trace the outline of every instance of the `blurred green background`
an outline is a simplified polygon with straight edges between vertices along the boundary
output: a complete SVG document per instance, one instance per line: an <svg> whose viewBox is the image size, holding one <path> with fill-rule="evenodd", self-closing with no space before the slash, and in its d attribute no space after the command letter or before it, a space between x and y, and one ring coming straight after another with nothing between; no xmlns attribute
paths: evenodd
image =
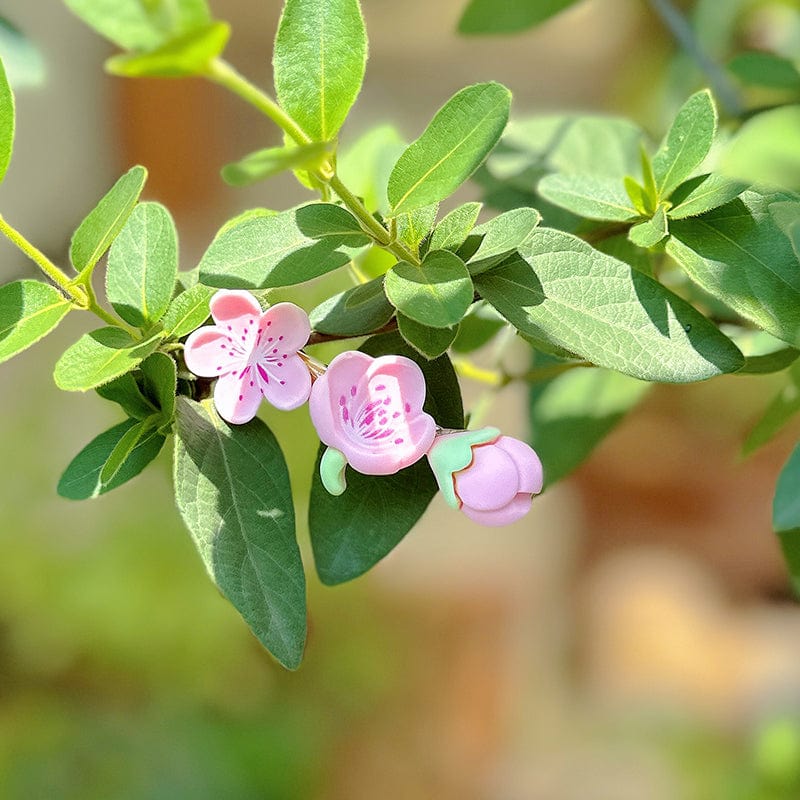
<svg viewBox="0 0 800 800"><path fill-rule="evenodd" d="M435 501L422 523L371 575L332 590L314 580L301 499L297 510L309 577L310 636L304 665L293 675L276 667L209 581L172 504L169 451L131 484L89 503L71 504L54 493L60 472L87 440L119 420L100 398L59 393L50 374L60 350L94 324L75 314L51 337L0 370L0 510L0 798L404 800L737 799L800 799L800 621L769 525L774 478L800 432L797 424L746 462L738 458L739 443L781 380L730 377L694 387L658 387L574 476L539 499L528 518L507 529L481 529ZM240 191L223 186L218 167L280 137L253 112L200 81L125 81L104 76L101 66L110 49L54 1L6 0L1 10L40 46L47 66L44 85L19 90L17 151L0 194L1 212L56 261L65 263L70 232L113 180L133 162L151 169L146 195L171 207L182 238L182 267L189 270L224 220L250 205L285 208L306 197L288 178ZM629 114L657 137L683 98L705 82L641 0L586 0L533 32L506 38L460 38L455 32L462 0L363 0L372 50L362 97L342 135L343 146L372 125L390 118L410 140L451 93L471 81L497 79L513 89L515 116L554 110L586 109ZM696 8L704 40L721 59L746 46L800 52L800 8L793 2L715 2ZM278 1L211 0L216 14L234 25L228 58L247 75L268 86L270 46L280 10ZM268 415L289 459L297 496L305 497L315 444L304 408L289 415ZM526 435L526 392L514 386L501 394L485 419L518 436ZM32 265L1 241L3 280L35 276ZM309 310L323 294L313 286L294 295ZM479 397L481 388L464 383L468 405ZM507 356L524 362L523 347Z"/></svg>

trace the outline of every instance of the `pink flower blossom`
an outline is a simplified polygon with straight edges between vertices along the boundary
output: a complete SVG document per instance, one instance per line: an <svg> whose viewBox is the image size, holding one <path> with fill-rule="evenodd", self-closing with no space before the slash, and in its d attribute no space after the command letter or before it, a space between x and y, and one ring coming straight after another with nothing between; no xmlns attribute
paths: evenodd
<svg viewBox="0 0 800 800"><path fill-rule="evenodd" d="M473 521L489 526L502 526L518 520L530 510L533 495L541 492L543 485L543 472L541 462L533 449L522 441L503 435L495 428L486 428L476 431L462 431L446 433L437 437L428 454L429 462L446 501L452 508L458 508Z"/></svg>
<svg viewBox="0 0 800 800"><path fill-rule="evenodd" d="M435 434L436 425L432 417L422 410L426 391L424 376L418 366L408 358L393 355L374 358L358 351L348 351L336 357L325 372L314 384L309 402L311 419L322 442L341 453L338 457L342 473L345 461L361 473L372 475L393 474L419 460L431 445Z"/></svg>
<svg viewBox="0 0 800 800"><path fill-rule="evenodd" d="M192 333L185 343L184 356L187 368L197 376L218 378L214 391L214 402L220 417L233 424L246 423L254 417L263 398L282 411L297 408L307 400L311 386L311 378L307 366L297 353L306 343L310 334L310 325L306 313L296 305L287 302L275 304L263 312L255 296L244 290L220 290L210 300L210 309L215 325L202 327Z"/></svg>

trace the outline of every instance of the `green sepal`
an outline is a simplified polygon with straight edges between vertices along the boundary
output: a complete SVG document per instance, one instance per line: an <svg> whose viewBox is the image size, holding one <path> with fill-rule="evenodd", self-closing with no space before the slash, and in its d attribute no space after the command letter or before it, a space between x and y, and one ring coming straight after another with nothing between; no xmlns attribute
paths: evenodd
<svg viewBox="0 0 800 800"><path fill-rule="evenodd" d="M319 468L320 478L324 487L328 493L334 496L338 496L344 493L347 485L345 475L346 468L348 462L343 452L335 448L329 446L323 453L320 462Z"/></svg>

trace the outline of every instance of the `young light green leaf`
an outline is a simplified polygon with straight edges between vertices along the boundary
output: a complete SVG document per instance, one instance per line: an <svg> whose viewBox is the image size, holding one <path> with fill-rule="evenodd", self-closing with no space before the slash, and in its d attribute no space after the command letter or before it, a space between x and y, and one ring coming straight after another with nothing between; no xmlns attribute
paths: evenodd
<svg viewBox="0 0 800 800"><path fill-rule="evenodd" d="M639 152L640 154L640 163L642 175L642 197L644 204L644 212L647 217L655 213L660 199L654 169L654 165L643 142L640 142Z"/></svg>
<svg viewBox="0 0 800 800"><path fill-rule="evenodd" d="M53 330L72 307L70 302L54 287L39 281L26 279L0 286L0 362L5 361L33 344Z"/></svg>
<svg viewBox="0 0 800 800"><path fill-rule="evenodd" d="M40 50L27 36L7 19L0 17L0 50L8 84L18 90L25 87L37 87L43 85L46 75L46 68L44 59ZM4 116L0 111L0 117Z"/></svg>
<svg viewBox="0 0 800 800"><path fill-rule="evenodd" d="M147 176L147 170L141 166L134 166L118 180L81 223L73 235L70 247L70 257L73 265L79 273L92 268L102 256L122 229L133 210L143 189Z"/></svg>
<svg viewBox="0 0 800 800"><path fill-rule="evenodd" d="M800 411L800 363L796 361L786 374L787 382L769 404L761 417L749 432L742 446L742 455L749 455L768 442L783 429L788 422Z"/></svg>
<svg viewBox="0 0 800 800"><path fill-rule="evenodd" d="M137 382L132 373L128 372L105 384L96 387L95 391L101 397L117 404L123 409L128 416L136 420L142 420L150 416L159 409L143 395Z"/></svg>
<svg viewBox="0 0 800 800"><path fill-rule="evenodd" d="M137 205L110 248L106 276L107 297L121 318L135 327L145 328L158 321L169 306L175 284L178 268L178 249L177 232L169 211L159 203L145 202Z"/></svg>
<svg viewBox="0 0 800 800"><path fill-rule="evenodd" d="M446 352L455 339L459 329L459 324L449 328L435 328L421 324L398 312L397 317L399 331L404 340L417 352L425 358L429 360L437 358Z"/></svg>
<svg viewBox="0 0 800 800"><path fill-rule="evenodd" d="M434 204L417 209L408 213L401 214L396 217L397 238L408 246L415 253L419 253L420 245L432 229L438 212L439 203Z"/></svg>
<svg viewBox="0 0 800 800"><path fill-rule="evenodd" d="M3 62L0 59L0 183L4 178L8 168L12 154L15 128L15 110L14 97L7 78Z"/></svg>
<svg viewBox="0 0 800 800"><path fill-rule="evenodd" d="M626 193L623 185L619 180L601 176L558 174L552 174L544 177L537 185L537 190L543 197L556 205L585 218L601 221L627 221L639 215Z"/></svg>
<svg viewBox="0 0 800 800"><path fill-rule="evenodd" d="M100 471L99 480L101 486L110 484L133 455L135 450L145 438L152 435L156 426L154 418L137 421L123 435L114 447Z"/></svg>
<svg viewBox="0 0 800 800"><path fill-rule="evenodd" d="M511 97L510 91L498 83L486 83L470 86L458 92L438 111L421 136L406 149L397 162L389 178L388 196L394 215L404 213L443 200L455 191L481 164L498 141L508 120Z"/></svg>
<svg viewBox="0 0 800 800"><path fill-rule="evenodd" d="M700 380L739 369L744 361L741 353L716 327L687 303L647 276L631 270L629 266L596 250L578 238L557 230L539 228L517 258L475 278L476 290L524 335L547 342L591 362L643 380L680 383Z"/></svg>
<svg viewBox="0 0 800 800"><path fill-rule="evenodd" d="M276 214L245 217L231 225L227 225L219 232L200 262L200 281L206 285L224 288L267 288L292 285L320 276L349 262L352 256L350 248L363 246L370 240L362 231L356 219L345 209L331 204L315 203Z"/></svg>
<svg viewBox="0 0 800 800"><path fill-rule="evenodd" d="M246 186L285 171L297 169L312 170L318 169L326 158L331 154L332 147L331 142L311 142L305 145L267 148L249 154L242 159L224 166L221 171L222 179L231 186Z"/></svg>
<svg viewBox="0 0 800 800"><path fill-rule="evenodd" d="M345 336L354 336L371 333L385 326L394 314L394 309L388 300L383 287L384 280L382 275L364 284L352 288L328 299L312 310L309 316L313 329L321 333Z"/></svg>
<svg viewBox="0 0 800 800"><path fill-rule="evenodd" d="M790 242L769 212L770 203L783 199L782 195L764 195L747 190L739 198L700 217L672 222L667 251L699 286L739 314L785 342L795 346L800 345L800 270Z"/></svg>
<svg viewBox="0 0 800 800"><path fill-rule="evenodd" d="M170 356L161 352L154 352L141 363L142 382L145 395L161 411L159 423L171 423L175 410L177 384L177 370L175 362Z"/></svg>
<svg viewBox="0 0 800 800"><path fill-rule="evenodd" d="M458 323L463 317L473 300L474 291L471 278L465 265L457 256L449 251L430 251L420 266L402 262L396 265L386 274L384 286L387 297L394 307L416 322L436 328L448 328Z"/></svg>
<svg viewBox="0 0 800 800"><path fill-rule="evenodd" d="M741 81L746 84L760 86L782 90L796 91L800 90L800 71L795 63L789 59L778 56L772 53L757 51L748 51L736 55L727 65L729 70Z"/></svg>
<svg viewBox="0 0 800 800"><path fill-rule="evenodd" d="M626 193L632 205L641 216L647 216L649 203L645 188L630 176L625 176L623 180L623 185Z"/></svg>
<svg viewBox="0 0 800 800"><path fill-rule="evenodd" d="M484 301L479 301L471 307L459 326L458 334L452 344L453 351L460 353L467 353L475 351L487 343L503 328L507 325L506 321L494 308Z"/></svg>
<svg viewBox="0 0 800 800"><path fill-rule="evenodd" d="M339 497L330 496L322 485L317 464L315 468L309 505L309 525L316 569L321 580L327 585L335 585L355 578L367 571L394 549L422 515L437 491L437 485L424 458L410 467L390 476L369 476L347 469L347 490ZM443 427L458 429L464 426L463 411L458 381L452 366L445 355L431 362L421 357L395 333L370 338L361 349L374 357L391 354L405 356L417 362L424 374L427 388L425 410Z"/></svg>
<svg viewBox="0 0 800 800"><path fill-rule="evenodd" d="M182 397L178 403L174 477L177 506L209 574L221 591L236 608L262 644L288 669L297 669L302 658L306 633L305 577L295 534L294 512L288 472L280 447L268 427L257 417L245 425L229 426L218 417L211 401L197 403Z"/></svg>
<svg viewBox="0 0 800 800"><path fill-rule="evenodd" d="M670 196L673 190L692 174L708 155L716 132L717 116L712 97L708 89L696 93L689 98L679 111L652 162L659 199L664 199Z"/></svg>
<svg viewBox="0 0 800 800"><path fill-rule="evenodd" d="M469 238L480 237L480 244L470 257L468 267L470 274L475 275L485 271L500 263L518 248L523 247L529 242L541 220L539 212L532 208L522 207L506 212L475 228Z"/></svg>
<svg viewBox="0 0 800 800"><path fill-rule="evenodd" d="M366 32L358 0L286 0L276 36L273 58L275 86L279 104L295 119L306 134L314 141L328 141L334 138L344 121L360 90L364 74L367 54Z"/></svg>
<svg viewBox="0 0 800 800"><path fill-rule="evenodd" d="M664 239L668 233L668 224L666 212L664 204L660 204L656 210L652 218L644 221L635 225L629 230L628 235L629 240L637 246L645 249L653 247Z"/></svg>
<svg viewBox="0 0 800 800"><path fill-rule="evenodd" d="M63 353L55 367L54 378L58 387L67 391L85 391L106 383L119 376L136 368L142 360L155 351L161 340L161 335L156 335L145 341L137 341L124 331L116 327L105 327L84 335Z"/></svg>
<svg viewBox="0 0 800 800"><path fill-rule="evenodd" d="M476 222L482 206L480 202L470 202L458 207L442 218L433 231L430 241L429 250L456 250L463 244Z"/></svg>
<svg viewBox="0 0 800 800"><path fill-rule="evenodd" d="M108 482L102 482L101 475L103 468L120 442L131 430L142 423L130 419L115 426L92 440L70 463L59 481L57 489L59 495L67 499L76 500L90 499L105 493L121 485L137 475L158 455L165 441L164 437L151 428L146 435L139 439L123 463Z"/></svg>
<svg viewBox="0 0 800 800"><path fill-rule="evenodd" d="M177 295L170 304L161 321L165 335L169 338L181 338L202 325L210 316L209 303L215 290L200 284L195 285Z"/></svg>
<svg viewBox="0 0 800 800"><path fill-rule="evenodd" d="M715 174L707 174L692 179L680 185L673 193L671 197L672 207L668 213L669 219L682 219L702 214L712 210L733 200L748 188L747 184Z"/></svg>
<svg viewBox="0 0 800 800"><path fill-rule="evenodd" d="M459 32L466 35L485 34L507 34L519 32L539 24L575 4L578 0L538 0L534 3L529 0L506 0L500 4L493 0L470 0L462 15L458 25Z"/></svg>
<svg viewBox="0 0 800 800"><path fill-rule="evenodd" d="M800 445L797 445L781 472L777 483L773 503L773 527L780 539L782 548L792 579L796 591L800 591Z"/></svg>

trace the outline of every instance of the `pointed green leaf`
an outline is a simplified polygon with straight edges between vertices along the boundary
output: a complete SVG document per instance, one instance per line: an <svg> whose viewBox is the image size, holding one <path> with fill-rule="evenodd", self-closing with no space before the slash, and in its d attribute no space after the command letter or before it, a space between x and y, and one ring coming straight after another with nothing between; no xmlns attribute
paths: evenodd
<svg viewBox="0 0 800 800"><path fill-rule="evenodd" d="M470 86L458 92L438 111L421 136L406 149L397 162L389 179L388 196L394 214L404 213L443 200L455 191L481 164L498 141L508 120L511 97L510 91L498 83L486 83Z"/></svg>
<svg viewBox="0 0 800 800"><path fill-rule="evenodd" d="M59 388L68 391L85 391L106 383L119 376L136 368L142 360L155 351L161 340L161 335L156 335L145 341L137 341L124 331L115 327L105 327L84 335L64 352L56 364L54 374L55 381Z"/></svg>
<svg viewBox="0 0 800 800"><path fill-rule="evenodd" d="M716 132L717 116L712 97L708 89L692 95L680 109L652 162L659 199L668 198L673 190L691 175L708 155Z"/></svg>
<svg viewBox="0 0 800 800"><path fill-rule="evenodd" d="M582 217L600 221L626 221L639 216L626 193L623 185L619 180L600 176L582 175L552 174L544 177L537 185L537 190L545 199Z"/></svg>
<svg viewBox="0 0 800 800"><path fill-rule="evenodd" d="M671 197L672 207L667 214L671 219L682 219L702 214L712 210L733 200L748 188L747 184L715 174L707 174L692 179L682 184L674 191Z"/></svg>
<svg viewBox="0 0 800 800"><path fill-rule="evenodd" d="M629 240L638 247L645 248L649 248L653 247L664 239L668 233L668 224L666 212L664 205L660 204L656 210L652 218L644 221L635 225L629 230L628 235Z"/></svg>
<svg viewBox="0 0 800 800"><path fill-rule="evenodd" d="M15 110L14 97L8 82L3 62L0 59L0 183L4 178L8 168L12 154L15 128Z"/></svg>
<svg viewBox="0 0 800 800"><path fill-rule="evenodd" d="M209 574L221 591L236 608L262 644L287 668L296 669L302 658L306 633L305 579L300 553L295 536L295 520L288 472L280 447L268 427L257 417L245 425L229 426L218 417L210 400L200 404L182 397L178 403L174 477L177 506Z"/></svg>
<svg viewBox="0 0 800 800"><path fill-rule="evenodd" d="M456 250L463 244L476 222L482 206L480 202L470 202L458 207L446 215L436 226L430 240L430 250Z"/></svg>
<svg viewBox="0 0 800 800"><path fill-rule="evenodd" d="M108 299L122 319L138 328L145 328L158 321L169 306L175 284L178 267L178 249L177 234L173 220L167 209L158 203L148 202L137 205L112 245L109 253L106 277L106 290Z"/></svg>
<svg viewBox="0 0 800 800"><path fill-rule="evenodd" d="M209 303L215 290L200 284L196 284L190 288L176 296L170 304L161 321L165 335L169 338L181 338L202 325L210 316Z"/></svg>
<svg viewBox="0 0 800 800"><path fill-rule="evenodd" d="M769 212L778 226L790 240L793 249L800 262L800 200L795 196L793 200L784 200L777 202L770 203L769 208Z"/></svg>
<svg viewBox="0 0 800 800"><path fill-rule="evenodd" d="M470 0L462 15L458 25L459 32L466 35L485 34L509 34L519 32L539 24L575 4L577 0L506 0L500 3L495 0Z"/></svg>
<svg viewBox="0 0 800 800"><path fill-rule="evenodd" d="M129 431L141 424L135 420L130 419L115 426L92 440L71 462L60 479L57 489L59 495L67 499L78 500L93 498L105 493L121 485L137 475L158 455L166 439L151 428L146 435L139 439L123 463L107 483L101 480L101 472L114 451Z"/></svg>
<svg viewBox="0 0 800 800"><path fill-rule="evenodd" d="M476 290L524 335L544 340L593 363L645 380L677 383L701 380L723 373L736 371L743 363L742 355L729 339L690 305L647 276L631 270L628 265L598 251L574 236L553 229L538 229L519 257L475 278Z"/></svg>
<svg viewBox="0 0 800 800"><path fill-rule="evenodd" d="M73 265L78 272L93 267L102 256L122 229L133 210L143 189L147 176L147 170L141 166L134 166L118 180L81 223L73 235L70 247L70 257Z"/></svg>
<svg viewBox="0 0 800 800"><path fill-rule="evenodd" d="M319 475L319 459L325 450L322 446L314 472L309 505L309 525L316 569L323 584L334 585L353 579L367 571L388 554L417 522L438 490L435 480L424 458L408 468L390 476L367 476L347 468L347 490L337 498L329 494L322 485ZM361 349L373 356L395 354L410 358L418 363L425 377L427 389L425 408L442 427L463 428L464 423L458 379L446 355L429 362L403 342L397 332L370 338Z"/></svg>
<svg viewBox="0 0 800 800"><path fill-rule="evenodd" d="M651 215L655 212L659 202L659 190L656 184L656 179L654 171L654 165L643 142L640 142L640 162L642 174L642 186L643 192L644 212L647 216Z"/></svg>
<svg viewBox="0 0 800 800"><path fill-rule="evenodd" d="M472 235L481 237L479 246L469 258L468 269L472 275L480 274L500 263L518 248L523 247L529 242L541 220L539 212L532 208L523 207L506 212L473 229Z"/></svg>
<svg viewBox="0 0 800 800"><path fill-rule="evenodd" d="M146 358L140 366L144 392L146 397L153 402L155 406L161 410L160 423L169 423L174 416L176 399L177 383L177 369L174 359L162 352L155 352Z"/></svg>
<svg viewBox="0 0 800 800"><path fill-rule="evenodd" d="M358 0L286 0L276 36L273 58L275 86L279 104L295 119L306 134L315 141L327 141L334 138L344 121L360 90L364 74L367 54L366 32Z"/></svg>
<svg viewBox="0 0 800 800"><path fill-rule="evenodd" d="M155 426L153 418L137 422L127 430L114 447L100 471L99 481L101 485L109 485L133 456L136 449L148 436L152 435Z"/></svg>
<svg viewBox="0 0 800 800"><path fill-rule="evenodd" d="M116 403L124 410L129 417L138 420L142 420L152 415L157 409L155 405L145 398L133 374L128 372L105 384L98 386L95 390L100 397Z"/></svg>
<svg viewBox="0 0 800 800"><path fill-rule="evenodd" d="M397 238L404 243L415 253L419 252L420 245L432 229L438 212L439 203L434 204L417 209L408 213L401 214L396 217Z"/></svg>
<svg viewBox="0 0 800 800"><path fill-rule="evenodd" d="M625 176L623 183L624 188L627 195L630 200L632 205L641 216L646 216L649 203L644 187L638 183L635 179L630 176Z"/></svg>
<svg viewBox="0 0 800 800"><path fill-rule="evenodd" d="M763 195L747 190L739 198L700 217L672 222L667 251L683 268L690 277L707 292L744 317L790 345L800 345L800 269L790 242L768 211L771 203L784 198L780 195Z"/></svg>
<svg viewBox="0 0 800 800"><path fill-rule="evenodd" d="M729 70L741 81L746 84L767 87L775 89L800 91L800 71L795 63L789 59L781 57L769 52L750 51L738 54L727 65Z"/></svg>
<svg viewBox="0 0 800 800"><path fill-rule="evenodd" d="M246 186L288 170L300 169L313 170L318 169L331 152L331 143L322 141L300 146L292 146L268 148L251 153L240 160L224 166L221 171L222 179L231 186Z"/></svg>
<svg viewBox="0 0 800 800"><path fill-rule="evenodd" d="M777 483L773 503L773 528L778 535L796 592L800 589L800 445L797 445L781 472Z"/></svg>
<svg viewBox="0 0 800 800"><path fill-rule="evenodd" d="M450 328L435 328L421 324L398 312L397 317L399 331L404 340L425 358L431 360L437 358L446 352L455 339L459 329L458 323Z"/></svg>
<svg viewBox="0 0 800 800"><path fill-rule="evenodd" d="M761 417L749 432L742 446L742 455L749 455L774 438L784 427L800 410L800 363L796 361L786 373L786 384L771 401Z"/></svg>
<svg viewBox="0 0 800 800"><path fill-rule="evenodd" d="M454 254L449 251L430 251L420 266L402 262L396 265L386 274L384 287L389 301L402 313L419 323L438 328L446 328L457 324L463 317L473 300L474 290L470 276L463 262Z"/></svg>
<svg viewBox="0 0 800 800"><path fill-rule="evenodd" d="M0 286L0 362L5 361L33 344L53 330L72 307L70 302L54 287L39 281L26 279Z"/></svg>
<svg viewBox="0 0 800 800"><path fill-rule="evenodd" d="M386 297L384 290L384 279L382 275L365 284L355 287L330 298L313 309L309 316L313 329L321 333L346 336L355 336L374 332L388 323L394 313L394 309Z"/></svg>

